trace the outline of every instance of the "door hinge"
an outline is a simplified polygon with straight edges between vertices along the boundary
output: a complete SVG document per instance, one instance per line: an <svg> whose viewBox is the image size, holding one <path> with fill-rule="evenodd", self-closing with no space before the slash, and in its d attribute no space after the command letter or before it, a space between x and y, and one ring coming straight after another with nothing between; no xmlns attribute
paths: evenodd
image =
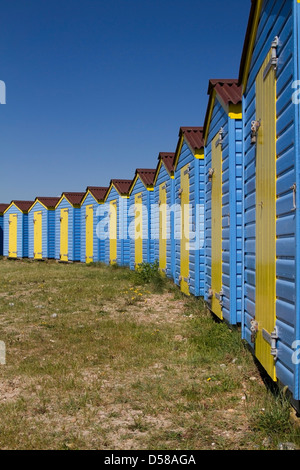
<svg viewBox="0 0 300 470"><path fill-rule="evenodd" d="M296 210L297 206L296 205L296 193L297 189L296 182L291 188L293 191L293 209L292 209L293 211Z"/></svg>
<svg viewBox="0 0 300 470"><path fill-rule="evenodd" d="M219 293L215 293L215 297L219 302L222 307L223 304L223 300L224 292L222 288L221 291Z"/></svg>
<svg viewBox="0 0 300 470"><path fill-rule="evenodd" d="M180 275L178 279L179 279L179 282L182 282L183 281L187 283L188 285L190 282L190 276L186 277L184 277Z"/></svg>

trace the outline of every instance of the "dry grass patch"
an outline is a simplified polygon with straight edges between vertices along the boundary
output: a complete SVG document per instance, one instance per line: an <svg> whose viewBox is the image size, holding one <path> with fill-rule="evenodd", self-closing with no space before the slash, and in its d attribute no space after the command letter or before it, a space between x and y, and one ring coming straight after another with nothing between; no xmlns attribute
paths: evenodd
<svg viewBox="0 0 300 470"><path fill-rule="evenodd" d="M297 427L291 425L285 404L269 392L249 352L240 339L240 332L217 322L205 310L200 300L183 297L175 287L167 282L138 283L135 274L126 269L108 267L101 265L64 265L53 262L41 263L1 261L0 312L0 339L5 341L7 349L7 366L0 366L0 449L11 449L239 449L276 448L281 440L299 442ZM278 419L282 423L278 432Z"/></svg>

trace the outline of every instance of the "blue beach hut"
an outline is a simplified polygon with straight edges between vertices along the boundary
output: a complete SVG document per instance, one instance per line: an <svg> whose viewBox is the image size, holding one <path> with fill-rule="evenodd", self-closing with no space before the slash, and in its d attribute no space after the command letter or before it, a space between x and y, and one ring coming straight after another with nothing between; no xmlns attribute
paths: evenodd
<svg viewBox="0 0 300 470"><path fill-rule="evenodd" d="M180 288L185 295L204 296L204 152L203 127L181 127L179 131L179 136L174 161L175 195L175 223L173 236L175 240L175 282Z"/></svg>
<svg viewBox="0 0 300 470"><path fill-rule="evenodd" d="M11 203L4 212L4 256L10 258L28 258L28 212L34 201L12 201Z"/></svg>
<svg viewBox="0 0 300 470"><path fill-rule="evenodd" d="M62 262L71 262L80 261L81 231L81 202L86 193L68 192L64 192L55 207L55 259Z"/></svg>
<svg viewBox="0 0 300 470"><path fill-rule="evenodd" d="M156 169L137 169L133 180L129 190L129 210L130 224L129 228L130 248L130 268L134 269L139 265L143 263L154 263L154 237L151 231L151 224L152 208L154 201L154 181Z"/></svg>
<svg viewBox="0 0 300 470"><path fill-rule="evenodd" d="M168 277L174 279L175 271L174 254L175 250L173 232L174 234L174 211L171 210L175 203L174 180L174 163L175 153L167 152L160 152L158 158L158 163L154 179L154 199L155 211L154 226L155 236L154 259L158 261L160 270Z"/></svg>
<svg viewBox="0 0 300 470"><path fill-rule="evenodd" d="M28 226L29 248L29 252L28 257L36 260L55 259L55 207L59 200L57 197L37 197L28 212Z"/></svg>
<svg viewBox="0 0 300 470"><path fill-rule="evenodd" d="M103 208L102 221L102 229L99 237L105 240L105 262L108 264L117 264L121 266L128 266L129 262L130 254L129 250L130 246L128 235L128 208L129 190L132 180L112 179L108 190L105 197L105 203Z"/></svg>
<svg viewBox="0 0 300 470"><path fill-rule="evenodd" d="M242 275L242 103L241 88L236 80L210 80L208 89L209 99L204 128L205 156L205 293L205 299L211 311L219 318L231 324L241 323Z"/></svg>
<svg viewBox="0 0 300 470"><path fill-rule="evenodd" d="M299 410L300 390L299 348L300 330L300 211L300 183L299 90L300 68L299 62L300 46L299 36L300 20L300 3L296 0L253 0L241 62L239 79L243 92L243 200L244 208L243 231L243 279L242 336L250 345L257 359L271 378L290 392L292 400Z"/></svg>
<svg viewBox="0 0 300 470"><path fill-rule="evenodd" d="M86 193L81 203L81 262L85 263L98 262L105 262L105 249L104 242L97 235L97 226L100 220L100 216L98 210L100 205L104 203L106 194L109 188L105 187L90 187L92 186L86 188Z"/></svg>

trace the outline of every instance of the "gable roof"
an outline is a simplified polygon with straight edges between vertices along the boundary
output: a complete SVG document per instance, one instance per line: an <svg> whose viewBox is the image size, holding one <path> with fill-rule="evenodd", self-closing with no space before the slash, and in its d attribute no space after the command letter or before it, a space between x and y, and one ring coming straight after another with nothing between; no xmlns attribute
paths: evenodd
<svg viewBox="0 0 300 470"><path fill-rule="evenodd" d="M105 196L109 188L107 187L94 187L88 186L87 188L87 192L89 191L94 197L98 202L101 201L105 200Z"/></svg>
<svg viewBox="0 0 300 470"><path fill-rule="evenodd" d="M144 184L145 186L149 187L153 186L154 182L155 175L156 169L136 169L136 175L138 175Z"/></svg>
<svg viewBox="0 0 300 470"><path fill-rule="evenodd" d="M75 206L79 206L82 200L86 193L76 192L63 192L57 204L56 203L56 207L60 204L61 200L65 197L71 205Z"/></svg>
<svg viewBox="0 0 300 470"><path fill-rule="evenodd" d="M217 95L221 98L225 105L233 104L234 105L241 103L242 99L242 92L241 87L237 79L211 79L209 81L208 94L211 95L214 89Z"/></svg>
<svg viewBox="0 0 300 470"><path fill-rule="evenodd" d="M177 145L173 164L175 169L177 166L182 147L184 140L185 140L191 151L196 158L203 153L204 147L203 131L203 127L180 127L179 133L179 137Z"/></svg>
<svg viewBox="0 0 300 470"><path fill-rule="evenodd" d="M132 180L126 180L113 179L111 182L119 193L121 195L128 195L129 189L132 182Z"/></svg>
<svg viewBox="0 0 300 470"><path fill-rule="evenodd" d="M204 130L203 134L205 144L207 139L214 104L216 97L228 115L233 118L241 118L242 92L242 88L239 83L238 79L210 79L207 94L209 95L209 99L204 123Z"/></svg>
<svg viewBox="0 0 300 470"><path fill-rule="evenodd" d="M160 152L158 158L159 162L163 163L165 167L169 174L172 174L174 171L174 167L175 153L165 152Z"/></svg>
<svg viewBox="0 0 300 470"><path fill-rule="evenodd" d="M154 184L156 172L156 169L142 169L140 168L135 170L135 176L131 183L129 190L129 194L131 194L136 183L139 177L146 189L150 191L154 189Z"/></svg>
<svg viewBox="0 0 300 470"><path fill-rule="evenodd" d="M129 189L132 182L132 180L114 179L110 180L110 185L105 195L105 199L106 201L113 187L115 189L121 197L127 197L129 194Z"/></svg>
<svg viewBox="0 0 300 470"><path fill-rule="evenodd" d="M175 153L169 152L160 152L158 156L158 162L155 174L154 181L154 186L156 185L157 179L160 171L162 167L163 164L168 174L171 178L174 178L174 171Z"/></svg>
<svg viewBox="0 0 300 470"><path fill-rule="evenodd" d="M9 206L9 204L1 203L0 203L0 214L2 215Z"/></svg>
<svg viewBox="0 0 300 470"><path fill-rule="evenodd" d="M42 203L47 209L54 209L60 199L59 197L38 197L34 200L37 202L38 201Z"/></svg>
<svg viewBox="0 0 300 470"><path fill-rule="evenodd" d="M31 207L34 202L35 201L25 201L13 200L10 205L9 205L5 211L10 207L13 205L15 205L20 211L25 213L28 212L29 208Z"/></svg>

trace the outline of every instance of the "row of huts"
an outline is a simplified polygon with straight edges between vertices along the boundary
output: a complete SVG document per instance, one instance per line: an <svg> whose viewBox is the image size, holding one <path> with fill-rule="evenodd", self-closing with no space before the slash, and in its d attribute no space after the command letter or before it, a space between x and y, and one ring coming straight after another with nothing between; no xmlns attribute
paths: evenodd
<svg viewBox="0 0 300 470"><path fill-rule="evenodd" d="M4 255L9 257L52 258L62 261L98 261L128 265L133 269L142 262L159 262L160 269L178 285L185 294L203 297L214 315L233 325L241 325L242 335L269 376L290 392L294 404L299 408L300 392L300 258L300 157L299 150L300 114L299 110L300 66L300 0L252 0L250 14L241 61L238 80L209 80L207 113L202 127L180 128L177 144L171 153L160 153L154 169L137 169L132 180L111 180L108 188L89 187L82 193L63 193L60 198L38 198L34 201L14 201L7 206L0 207L4 236Z"/></svg>

